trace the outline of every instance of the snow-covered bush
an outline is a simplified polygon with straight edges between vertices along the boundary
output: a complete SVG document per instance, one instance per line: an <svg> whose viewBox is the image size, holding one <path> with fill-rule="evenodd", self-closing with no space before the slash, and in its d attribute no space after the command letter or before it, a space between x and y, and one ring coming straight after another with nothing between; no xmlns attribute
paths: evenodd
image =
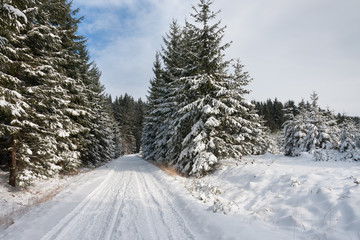
<svg viewBox="0 0 360 240"><path fill-rule="evenodd" d="M267 152L271 153L272 154L283 154L284 142L283 133L279 131L280 132L274 133L269 134L268 143L268 147Z"/></svg>
<svg viewBox="0 0 360 240"><path fill-rule="evenodd" d="M222 213L227 214L231 212L236 212L238 209L238 207L234 201L230 201L221 196L223 193L218 186L216 186L201 179L192 179L186 186L187 189L195 198L208 205L210 205L207 210L216 213Z"/></svg>
<svg viewBox="0 0 360 240"><path fill-rule="evenodd" d="M340 137L339 151L341 152L352 151L358 149L360 149L360 133L359 129L355 126L354 122L349 120L344 121L340 126L341 130Z"/></svg>
<svg viewBox="0 0 360 240"><path fill-rule="evenodd" d="M332 114L328 111L320 111L317 105L318 96L315 92L311 96L312 103L310 110L306 109L301 110L300 114L285 122L284 125L284 151L286 156L298 156L302 152L314 153L317 149L337 149L339 140L339 130Z"/></svg>
<svg viewBox="0 0 360 240"><path fill-rule="evenodd" d="M339 133L338 150L330 149L319 149L315 151L314 156L315 160L320 161L360 161L360 147L359 143L360 137L360 132L352 120L346 120L338 126L340 127Z"/></svg>

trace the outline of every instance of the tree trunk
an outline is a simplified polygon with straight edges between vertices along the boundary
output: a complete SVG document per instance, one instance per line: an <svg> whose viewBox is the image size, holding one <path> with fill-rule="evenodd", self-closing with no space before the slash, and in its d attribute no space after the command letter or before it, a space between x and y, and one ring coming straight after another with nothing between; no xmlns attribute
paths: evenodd
<svg viewBox="0 0 360 240"><path fill-rule="evenodd" d="M9 184L14 187L16 186L16 137L15 133L12 137L12 146L11 157L9 167L10 167Z"/></svg>

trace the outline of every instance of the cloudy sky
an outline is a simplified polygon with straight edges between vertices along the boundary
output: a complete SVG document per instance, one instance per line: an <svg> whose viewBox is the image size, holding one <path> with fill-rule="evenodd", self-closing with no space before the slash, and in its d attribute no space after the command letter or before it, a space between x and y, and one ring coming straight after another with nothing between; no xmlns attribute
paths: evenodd
<svg viewBox="0 0 360 240"><path fill-rule="evenodd" d="M320 106L341 113L360 116L360 0L215 0L213 10L222 9L218 17L227 28L225 32L225 40L234 42L225 54L229 58L239 58L254 79L249 86L252 92L247 99L263 101L269 98L284 101L291 99L298 102L302 99L308 100L310 95L314 91L318 92ZM156 51L160 50L163 36L168 30L172 19L176 19L182 26L185 18L191 19L189 13L198 0L74 0L73 5L80 8L80 15L85 17L78 32L88 38L88 44L91 55L102 72L101 82L105 85L106 91L114 97L127 93L137 98L145 98L152 75L152 66Z"/></svg>

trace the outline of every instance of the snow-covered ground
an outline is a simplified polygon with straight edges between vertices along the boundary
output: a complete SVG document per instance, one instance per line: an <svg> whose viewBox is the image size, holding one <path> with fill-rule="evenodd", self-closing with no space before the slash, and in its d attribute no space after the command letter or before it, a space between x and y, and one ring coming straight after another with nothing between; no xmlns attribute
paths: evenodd
<svg viewBox="0 0 360 240"><path fill-rule="evenodd" d="M224 162L223 166L212 175L201 179L187 179L177 176L170 176L161 170L134 155L120 158L94 170L76 176L53 180L53 182L39 182L24 192L14 192L7 188L0 188L1 213L9 219L14 206L24 205L33 195L37 192L46 198L45 191L40 190L47 186L49 192L54 190L61 192L47 202L30 207L13 218L14 223L7 228L0 227L0 239L278 239L360 239L360 163L328 162L314 162L309 155L293 158L271 155L248 157L241 163L231 160Z"/></svg>
<svg viewBox="0 0 360 240"><path fill-rule="evenodd" d="M89 169L84 168L80 170L79 174L72 176L60 176L58 175L52 179L46 180L36 180L33 185L25 189L18 188L14 188L7 184L8 182L9 174L6 172L0 170L0 232L5 228L13 223L15 218L22 215L27 212L33 207L41 204L50 200L57 194L72 183L75 184Z"/></svg>
<svg viewBox="0 0 360 240"><path fill-rule="evenodd" d="M275 231L282 231L287 230L292 232L292 239L350 239L360 239L360 164L356 162L315 162L309 154L303 153L302 157L290 158L282 156L270 155L246 157L244 160L246 164L242 163L237 163L233 160L226 161L221 168L212 175L201 179L187 180L187 187L194 196L208 205L210 210L221 212L251 221L251 219L261 220L273 226Z"/></svg>

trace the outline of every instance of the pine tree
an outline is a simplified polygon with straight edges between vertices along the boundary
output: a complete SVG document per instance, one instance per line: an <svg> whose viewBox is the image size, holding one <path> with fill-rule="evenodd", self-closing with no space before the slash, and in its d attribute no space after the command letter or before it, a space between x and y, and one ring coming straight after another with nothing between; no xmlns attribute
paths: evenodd
<svg viewBox="0 0 360 240"><path fill-rule="evenodd" d="M140 97L135 103L135 114L134 133L136 144L136 148L135 152L138 153L140 152L142 143L142 135L144 119L146 105Z"/></svg>
<svg viewBox="0 0 360 240"><path fill-rule="evenodd" d="M267 147L265 133L266 129L262 125L262 121L251 103L246 102L244 96L250 92L245 89L251 79L240 63L235 64L233 74L229 74L231 61L224 61L224 50L229 47L230 43L222 44L225 27L221 27L221 22L209 23L215 20L218 13L210 10L213 1L201 0L199 4L194 9L193 15L194 23L185 22L185 27L181 29L174 20L170 26L170 30L164 41L160 60L158 54L154 66L155 79L151 83L148 108L143 135L143 148L144 158L148 160L154 160L160 163L173 165L177 170L185 175L201 176L214 170L221 160L231 157L240 159L243 154L254 154L263 153ZM164 68L161 67L161 59L164 64Z"/></svg>
<svg viewBox="0 0 360 240"><path fill-rule="evenodd" d="M300 114L295 117L293 116L287 115L290 119L285 122L284 125L284 154L287 156L297 156L302 152L304 151L303 142L305 140L303 140L306 135L305 120L306 122L305 115L305 110L303 109L302 108Z"/></svg>
<svg viewBox="0 0 360 240"><path fill-rule="evenodd" d="M168 164L169 160L173 158L173 152L171 149L171 144L169 147L169 140L172 136L172 128L171 124L173 120L174 115L178 109L178 105L177 98L179 93L176 81L179 78L184 76L184 65L182 43L183 34L181 28L176 21L172 21L169 32L165 38L163 38L164 44L162 47L162 52L161 56L164 64L164 68L161 72L161 78L164 85L159 92L159 97L156 101L155 107L152 113L160 116L159 123L155 140L155 148L153 153L155 161L162 164Z"/></svg>
<svg viewBox="0 0 360 240"><path fill-rule="evenodd" d="M224 50L228 48L230 44L221 44L225 28L220 26L220 20L213 25L209 25L210 21L216 18L217 13L210 11L211 1L201 0L197 7L192 8L196 12L192 16L197 24L188 24L185 33L192 34L184 39L191 40L195 48L185 49L185 56L193 55L192 61L194 65L184 64L187 70L183 71L194 75L177 78L173 85L177 87L177 95L178 111L174 113L170 129L173 129L172 136L169 140L171 163L179 171L186 175L201 176L214 170L218 163L223 159L231 157L240 159L243 154L264 152L253 145L264 143L259 117L252 109L252 105L245 102L244 95L248 93L244 88L251 80L248 74L243 71L243 67L239 62L235 67L235 74L231 75L227 73L230 63L229 61L224 61Z"/></svg>
<svg viewBox="0 0 360 240"><path fill-rule="evenodd" d="M333 116L330 112L324 112L320 111L317 103L318 99L318 95L314 91L310 97L312 101L311 104L311 111L307 112L308 116L307 117L307 134L304 139L304 145L305 143L304 149L308 152L312 152L316 149L336 149L338 144L338 131L337 127L336 122Z"/></svg>
<svg viewBox="0 0 360 240"><path fill-rule="evenodd" d="M158 52L153 65L154 79L150 80L150 85L149 94L147 98L147 107L145 117L144 127L142 135L142 145L143 155L146 160L155 160L155 156L156 144L155 140L159 132L159 129L162 123L162 114L157 111L158 106L161 102L162 97L164 96L164 92L165 84L163 77L163 70L161 65L160 56Z"/></svg>
<svg viewBox="0 0 360 240"><path fill-rule="evenodd" d="M87 85L88 93L87 97L91 105L91 109L93 113L92 116L89 135L87 137L89 138L89 142L82 156L82 163L85 164L97 165L100 163L105 162L118 157L120 154L121 145L120 144L120 135L117 123L114 116L111 101L104 93L104 86L101 85L99 81L101 74L97 66L93 64L88 74L88 81Z"/></svg>
<svg viewBox="0 0 360 240"><path fill-rule="evenodd" d="M115 118L119 125L122 138L122 154L129 154L136 153L140 151L142 138L142 133L144 118L144 112L147 105L139 98L136 102L133 97L132 97L127 94L123 96L117 97L113 103L113 109Z"/></svg>
<svg viewBox="0 0 360 240"><path fill-rule="evenodd" d="M29 184L35 178L45 178L50 177L59 172L69 172L75 170L79 165L89 161L87 152L96 148L101 152L108 153L90 161L107 161L111 153L103 148L112 148L112 137L108 128L96 131L104 137L98 143L91 138L91 132L98 127L101 120L105 126L104 119L96 119L94 112L99 113L102 90L98 83L98 78L92 74L84 39L76 34L77 27L81 20L74 17L77 11L71 11L71 3L61 0L49 2L50 1L38 1L13 1L14 6L1 2L1 14L5 17L0 20L1 27L0 72L1 76L0 81L1 92L0 99L0 111L6 117L0 121L1 150L10 148L10 152L3 153L9 161L11 186L17 183L21 185ZM112 122L106 119L107 115L103 113L106 122Z"/></svg>
<svg viewBox="0 0 360 240"><path fill-rule="evenodd" d="M25 1L13 1L11 5L8 1L2 1L0 5L0 35L0 112L2 117L0 121L0 135L3 148L3 156L7 157L10 173L9 180L9 184L13 186L17 185L19 172L22 170L24 162L28 161L29 155L33 154L25 140L33 140L38 139L37 130L39 126L32 122L33 114L30 105L26 96L26 80L24 77L28 71L32 70L30 66L23 62L31 58L27 53L23 54L24 43L19 38L27 32L28 17L23 13L31 8L32 4Z"/></svg>
<svg viewBox="0 0 360 240"><path fill-rule="evenodd" d="M344 120L344 122L340 124L341 133L340 134L340 138L339 151L342 152L352 151L356 150L360 150L360 133L359 128L356 127L353 121L349 120Z"/></svg>
<svg viewBox="0 0 360 240"><path fill-rule="evenodd" d="M216 14L210 10L211 1L200 1L197 7L193 7L194 13L191 15L199 26L187 22L185 32L184 42L183 46L190 46L190 40L192 43L192 48L184 48L184 59L189 59L190 64L184 64L185 68L185 72L190 75L176 79L175 86L179 88L176 102L179 102L178 110L172 118L171 129L174 129L174 133L169 142L172 147L171 152L172 157L171 162L177 169L185 174L190 175L194 174L199 176L212 169L218 163L218 159L214 154L216 146L211 132L212 128L218 127L218 122L214 116L213 108L217 105L222 105L225 112L226 106L221 103L217 98L215 92L223 88L219 82L224 80L225 68L229 65L229 62L223 61L223 52L230 44L221 45L224 29L220 27L220 21L209 27L209 21L216 18ZM220 150L219 155L221 155L222 150Z"/></svg>
<svg viewBox="0 0 360 240"><path fill-rule="evenodd" d="M338 133L339 133L334 116L330 112L322 111L320 110L317 103L318 99L318 95L314 92L311 96L312 104L302 104L303 108L299 115L290 120L286 121L284 125L285 143L285 155L292 156L296 156L303 152L308 152L313 153L319 149L337 149L338 145Z"/></svg>

